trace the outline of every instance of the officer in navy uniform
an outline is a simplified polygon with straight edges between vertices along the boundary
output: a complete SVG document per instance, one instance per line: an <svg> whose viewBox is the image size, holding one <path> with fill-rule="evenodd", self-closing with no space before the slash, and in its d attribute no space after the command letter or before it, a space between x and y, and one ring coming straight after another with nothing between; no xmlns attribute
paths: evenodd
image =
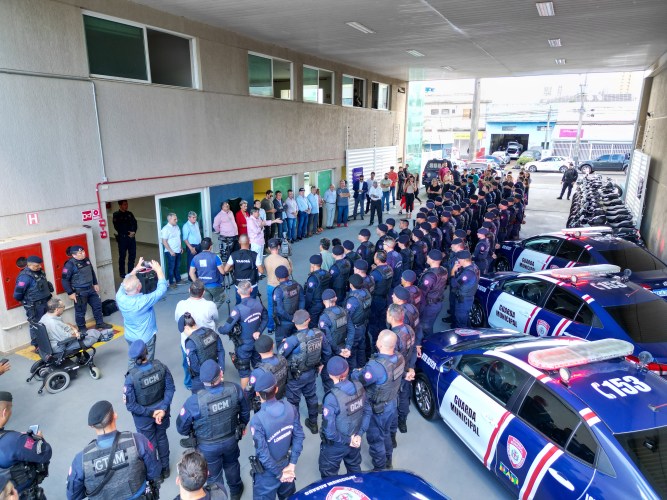
<svg viewBox="0 0 667 500"><path fill-rule="evenodd" d="M415 333L415 345L418 349L420 355L421 343L423 339L423 334L420 321L420 313L417 307L411 301L411 294L409 290L403 286L399 286L394 289L392 296L392 303L397 304L402 306L404 311L404 323L412 328Z"/></svg>
<svg viewBox="0 0 667 500"><path fill-rule="evenodd" d="M455 238L452 242L446 264L447 275L449 276L458 260L456 255L458 252L466 249L464 240L460 238ZM456 294L452 287L451 281L448 283L449 289L448 303L449 307L447 311L447 316L441 321L450 323L450 325L454 325L454 314L456 299Z"/></svg>
<svg viewBox="0 0 667 500"><path fill-rule="evenodd" d="M261 410L252 417L250 425L256 456L251 458L253 481L253 500L275 500L276 494L280 500L286 499L296 492L295 466L302 451L305 437L300 421L299 410L285 399L281 400L276 399L277 384L274 374L254 369L251 380L262 403Z"/></svg>
<svg viewBox="0 0 667 500"><path fill-rule="evenodd" d="M443 237L442 242L442 246L441 248L443 252L446 252L449 248L454 237L455 226L451 221L451 212L445 209L440 216L441 225L441 229Z"/></svg>
<svg viewBox="0 0 667 500"><path fill-rule="evenodd" d="M403 271L401 279L401 286L405 288L408 292L410 297L409 302L416 308L420 315L420 331L422 331L421 322L421 316L424 304L425 304L421 291L415 283L419 282L416 274L413 270Z"/></svg>
<svg viewBox="0 0 667 500"><path fill-rule="evenodd" d="M331 287L336 294L337 299L339 303L343 302L346 296L348 288L349 277L352 272L352 265L349 260L344 257L344 247L337 245L333 247L332 252L334 259L334 264L330 267L331 283Z"/></svg>
<svg viewBox="0 0 667 500"><path fill-rule="evenodd" d="M267 335L262 335L254 342L255 349L259 354L261 358L261 362L256 367L254 371L267 371L272 373L276 378L278 389L276 396L277 399L281 399L285 396L288 371L288 364L286 359L282 355L273 353L274 344L273 339ZM259 398L255 396L255 389L250 383L246 388L246 393L253 403L251 408L256 412L259 411L260 406L259 402Z"/></svg>
<svg viewBox="0 0 667 500"><path fill-rule="evenodd" d="M405 361L402 355L395 351L397 340L396 334L389 330L384 330L379 334L376 344L377 351L363 368L356 370L352 373L351 380L361 382L366 388L372 411L371 420L366 435L374 471L378 471L392 468L393 445L391 439L391 426L394 421L397 409L397 398L405 370Z"/></svg>
<svg viewBox="0 0 667 500"><path fill-rule="evenodd" d="M222 476L223 470L230 491L231 499L240 500L244 489L240 474L239 451L239 442L245 433L245 429L250 419L249 406L241 388L237 383L224 381L224 373L215 361L208 360L202 365L201 376L204 389L190 396L185 402L177 419L177 431L184 436L190 436L193 432L197 442L197 450L201 452L208 462L209 473L208 484L216 484L221 489L225 488Z"/></svg>
<svg viewBox="0 0 667 500"><path fill-rule="evenodd" d="M232 252L224 268L224 273L228 273L233 268L234 274L233 274L236 287L236 304L238 305L242 299L239 289L240 284L245 281L251 283L251 297L256 299L258 292L258 288L259 274L264 274L264 268L262 264L262 256L251 250L249 240L247 234L241 234L238 241L241 249Z"/></svg>
<svg viewBox="0 0 667 500"><path fill-rule="evenodd" d="M203 385L200 379L200 373L201 367L206 360L213 360L219 364L221 370L225 370L225 351L220 336L213 330L209 328L199 327L188 311L179 318L178 325L179 331L189 333L184 343L187 360L191 377L191 390L193 394L202 389Z"/></svg>
<svg viewBox="0 0 667 500"><path fill-rule="evenodd" d="M204 237L200 243L201 251L192 260L190 265L189 274L191 281L198 279L205 284L204 297L208 300L214 302L219 310L225 298L223 282L224 278L224 266L218 255L210 251L212 244L212 240L208 237Z"/></svg>
<svg viewBox="0 0 667 500"><path fill-rule="evenodd" d="M433 241L433 248L440 249L442 248L443 234L441 230L438 226L439 219L436 215L432 215L427 218L427 222L430 226L429 234L430 234Z"/></svg>
<svg viewBox="0 0 667 500"><path fill-rule="evenodd" d="M31 431L25 433L4 429L12 415L13 397L10 392L0 391L0 472L8 474L15 486L21 498L31 498L39 499L46 498L42 490L38 485L46 476L46 472L52 456L51 446L45 441L40 430L36 434Z"/></svg>
<svg viewBox="0 0 667 500"><path fill-rule="evenodd" d="M378 251L375 255L375 267L371 272L371 276L375 282L375 288L372 294L373 298L371 309L371 316L369 326L369 336L371 341L366 345L368 357L380 331L385 328L385 316L392 284L393 280L393 271L387 263L387 254L383 251Z"/></svg>
<svg viewBox="0 0 667 500"><path fill-rule="evenodd" d="M75 245L68 248L69 260L64 264L62 272L62 284L69 298L75 302L75 321L79 331L87 330L85 319L87 304L91 306L96 323L95 329L109 329L113 326L104 322L100 297L98 296L99 288L95 271L82 246Z"/></svg>
<svg viewBox="0 0 667 500"><path fill-rule="evenodd" d="M464 219L461 215L461 206L458 204L454 204L451 209L452 215L452 221L454 224L456 229L464 229Z"/></svg>
<svg viewBox="0 0 667 500"><path fill-rule="evenodd" d="M406 234L401 234L397 239L398 248L399 254L401 258L401 272L399 276L406 270L410 270L413 268L414 260L414 255L410 248L410 237Z"/></svg>
<svg viewBox="0 0 667 500"><path fill-rule="evenodd" d="M334 383L327 372L326 364L333 355L349 357L351 352L347 347L353 345L355 336L354 327L349 321L347 310L344 305L337 305L337 296L333 289L328 289L323 292L323 299L325 307L318 321L319 328L323 333L331 349L331 356L323 356L323 366L320 374L323 386L325 392L331 389Z"/></svg>
<svg viewBox="0 0 667 500"><path fill-rule="evenodd" d="M14 299L22 303L25 310L27 319L30 324L37 323L48 310L48 302L54 289L53 285L47 280L46 275L42 267L43 260L38 256L30 256L26 259L27 263L17 276L13 295ZM31 333L31 344L35 346L38 345L36 339L32 338L32 330Z"/></svg>
<svg viewBox="0 0 667 500"><path fill-rule="evenodd" d="M269 299L273 301L273 311L275 326L275 341L277 345L282 342L284 338L289 337L294 331L294 325L292 318L294 311L305 308L305 296L304 291L300 284L289 278L289 271L286 266L281 265L276 268L275 275L279 282L278 286L274 288L273 296Z"/></svg>
<svg viewBox="0 0 667 500"><path fill-rule="evenodd" d="M387 237L388 227L384 223L377 225L376 231L376 235L379 237L375 244L375 252L381 251L385 251L384 245L384 241Z"/></svg>
<svg viewBox="0 0 667 500"><path fill-rule="evenodd" d="M424 235L423 231L420 229L415 229L412 233L412 243L410 247L414 257L413 265L413 269L419 276L426 269L426 257L428 253L427 245L423 239Z"/></svg>
<svg viewBox="0 0 667 500"><path fill-rule="evenodd" d="M373 257L375 253L376 249L374 244L369 240L371 235L370 230L364 228L359 231L358 238L360 244L357 250L358 255L367 262L369 267L373 265L374 262Z"/></svg>
<svg viewBox="0 0 667 500"><path fill-rule="evenodd" d="M353 242L349 240L345 240L342 245L344 249L345 258L350 262L351 268L350 272L352 272L352 268L353 268L356 261L361 258L357 252L355 251L355 247Z"/></svg>
<svg viewBox="0 0 667 500"><path fill-rule="evenodd" d="M332 378L334 383L325 395L323 399L321 439L319 462L319 469L322 478L338 475L341 461L345 464L346 474L361 473L361 441L370 424L371 410L364 387L360 382L348 380L349 366L346 360L339 356L334 356L327 362L327 370Z"/></svg>
<svg viewBox="0 0 667 500"><path fill-rule="evenodd" d="M506 240L508 236L509 223L510 219L510 212L508 209L508 204L507 200L502 200L499 204L500 211L499 218L499 225L496 243L502 245Z"/></svg>
<svg viewBox="0 0 667 500"><path fill-rule="evenodd" d="M393 218L388 218L385 222L387 229L386 233L388 237L393 238L394 240L398 238L398 234L396 230L395 231L396 220Z"/></svg>
<svg viewBox="0 0 667 500"><path fill-rule="evenodd" d="M469 245L467 232L466 231L461 229L458 229L454 231L454 239L458 238L462 240L465 248L466 250L470 250Z"/></svg>
<svg viewBox="0 0 667 500"><path fill-rule="evenodd" d="M91 408L88 415L88 424L97 434L96 439L91 441L83 450L76 455L71 465L67 483L67 500L100 499L146 499L147 481L151 490L157 494L162 468L156 456L154 447L148 439L141 434L122 431L118 431L116 426L117 416L110 402L102 400L95 403Z"/></svg>
<svg viewBox="0 0 667 500"><path fill-rule="evenodd" d="M309 314L312 322L311 327L315 326L316 322L324 308L322 300L322 293L328 288L330 288L331 276L327 271L321 269L322 262L322 258L320 254L315 254L310 257L310 273L304 286L305 294L305 309Z"/></svg>
<svg viewBox="0 0 667 500"><path fill-rule="evenodd" d="M348 316L349 325L354 329L354 335L352 343L345 346L350 353L348 360L349 365L353 369L359 368L365 364L366 360L366 335L371 311L372 295L364 286L362 276L355 274L350 277L350 291L346 297L345 306Z"/></svg>
<svg viewBox="0 0 667 500"><path fill-rule="evenodd" d="M433 334L433 327L435 322L441 311L444 298L444 293L447 283L447 271L440 265L443 258L442 253L438 250L431 250L427 257L427 263L429 267L421 276L419 282L419 287L422 293L424 304L421 316L421 324L424 337L427 337Z"/></svg>
<svg viewBox="0 0 667 500"><path fill-rule="evenodd" d="M400 284L400 280L402 272L402 268L403 260L396 248L396 240L388 236L385 240L384 245L385 251L387 255L387 265L392 269L393 275L392 279L391 290Z"/></svg>
<svg viewBox="0 0 667 500"><path fill-rule="evenodd" d="M318 412L318 401L316 391L316 377L324 359L331 358L331 348L322 331L317 328L308 328L311 318L306 310L298 310L294 315L293 319L297 329L296 333L285 339L279 349L279 353L287 359L289 367L286 395L288 401L298 408L300 403L301 395L303 395L307 405L308 415L304 422L313 434L317 434L318 430L317 416Z"/></svg>
<svg viewBox="0 0 667 500"><path fill-rule="evenodd" d="M479 228L477 231L478 242L474 250L472 257L475 264L479 269L481 275L485 275L488 271L488 257L490 250L488 239L487 241L488 229L484 228Z"/></svg>
<svg viewBox="0 0 667 500"><path fill-rule="evenodd" d="M470 228L469 226L472 241L476 244L477 242L477 237L476 237L478 229L481 227L482 218L480 210L481 208L478 202L479 197L476 195L472 195L470 198L470 207L469 207L471 216L470 223Z"/></svg>
<svg viewBox="0 0 667 500"><path fill-rule="evenodd" d="M495 225L490 221L486 220L483 224L484 228L488 229L487 238L489 245L489 252L487 256L487 264L486 266L487 272L493 272L494 268L493 264L495 257L496 242Z"/></svg>
<svg viewBox="0 0 667 500"><path fill-rule="evenodd" d="M367 274L368 269L368 265L366 261L362 259L360 259L355 262L354 269L354 274L359 275L362 279L362 286L372 295L375 289L375 281L373 277Z"/></svg>
<svg viewBox="0 0 667 500"><path fill-rule="evenodd" d="M218 328L218 333L229 335L237 324L240 324L240 345L236 348L235 366L239 373L241 387L245 389L250 375L251 367L260 362L260 357L254 348L254 343L268 325L268 313L260 301L250 296L252 291L251 284L247 281L239 284L238 289L239 293L242 298L241 302L235 306L224 325Z"/></svg>
<svg viewBox="0 0 667 500"><path fill-rule="evenodd" d="M524 217L524 212L525 208L523 202L523 190L517 190L513 197L514 201L515 217L515 222L510 231L509 239L513 240L518 239L521 227L523 223Z"/></svg>
<svg viewBox="0 0 667 500"><path fill-rule="evenodd" d="M454 315L454 328L470 328L470 319L469 315L473 304L479 281L480 276L480 272L476 265L472 262L472 257L469 251L463 250L456 254L458 260L451 272L451 279L452 289L456 296Z"/></svg>
<svg viewBox="0 0 667 500"><path fill-rule="evenodd" d="M399 222L399 236L405 235L409 238L411 239L412 232L410 228L410 220L408 219L401 219Z"/></svg>
<svg viewBox="0 0 667 500"><path fill-rule="evenodd" d="M169 444L167 436L167 430L170 425L170 408L175 390L173 378L168 368L157 359L149 360L146 346L143 340L137 339L130 345L128 357L136 362L126 375L123 390L123 400L127 409L132 415L137 431L148 438L157 452L162 469L162 479L168 478L170 474L169 463Z"/></svg>
<svg viewBox="0 0 667 500"><path fill-rule="evenodd" d="M135 236L138 228L138 223L132 212L128 211L128 204L127 200L118 200L119 210L113 213L112 220L113 226L116 232L116 238L118 246L119 256L119 275L121 279L134 268L136 255L136 240Z"/></svg>

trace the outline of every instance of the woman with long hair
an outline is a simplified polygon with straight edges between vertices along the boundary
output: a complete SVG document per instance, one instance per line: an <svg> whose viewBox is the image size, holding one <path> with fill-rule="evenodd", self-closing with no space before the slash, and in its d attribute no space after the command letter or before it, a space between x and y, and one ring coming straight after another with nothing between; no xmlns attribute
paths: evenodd
<svg viewBox="0 0 667 500"><path fill-rule="evenodd" d="M415 193L417 191L415 179L413 175L409 175L406 181L405 181L403 190L405 198L405 210L409 220L412 216L412 212L414 208Z"/></svg>

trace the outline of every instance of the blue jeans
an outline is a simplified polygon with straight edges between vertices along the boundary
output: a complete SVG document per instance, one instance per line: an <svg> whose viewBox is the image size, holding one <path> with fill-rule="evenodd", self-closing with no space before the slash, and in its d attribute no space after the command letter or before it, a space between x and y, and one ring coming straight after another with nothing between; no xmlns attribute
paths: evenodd
<svg viewBox="0 0 667 500"><path fill-rule="evenodd" d="M338 224L347 224L348 222L348 215L349 207L346 203L346 205L338 205L337 207L338 217L338 221L337 219Z"/></svg>
<svg viewBox="0 0 667 500"><path fill-rule="evenodd" d="M395 196L396 192L396 188L397 187L393 186L390 188L390 192L393 206L395 206L396 202L396 198Z"/></svg>
<svg viewBox="0 0 667 500"><path fill-rule="evenodd" d="M191 390L192 383L192 379L190 371L189 366L187 355L182 347L182 364L184 372L184 384L187 389Z"/></svg>
<svg viewBox="0 0 667 500"><path fill-rule="evenodd" d="M382 210L390 211L390 206L389 202L390 198L390 191L383 191L382 194Z"/></svg>
<svg viewBox="0 0 667 500"><path fill-rule="evenodd" d="M306 211L298 211L298 225L297 238L302 238L306 237L307 233L308 223L309 217Z"/></svg>
<svg viewBox="0 0 667 500"><path fill-rule="evenodd" d="M287 238L290 240L295 240L297 236L296 235L297 218L288 218L286 219L287 227Z"/></svg>
<svg viewBox="0 0 667 500"><path fill-rule="evenodd" d="M273 292L275 287L267 284L267 300L268 304L267 305L268 319L267 330L275 330L275 325L273 315Z"/></svg>
<svg viewBox="0 0 667 500"><path fill-rule="evenodd" d="M308 219L308 225L307 232L310 234L315 234L317 230L318 226L318 224L319 212L317 213L313 213L309 214Z"/></svg>
<svg viewBox="0 0 667 500"><path fill-rule="evenodd" d="M359 207L360 209L360 214L362 221L364 218L364 213L365 207L364 209L365 196L363 195L359 195L355 200L354 207L353 216L356 220L357 215L357 211Z"/></svg>
<svg viewBox="0 0 667 500"><path fill-rule="evenodd" d="M169 252L165 252L166 269L166 273L169 284L177 283L181 281L180 269L180 265L181 253L175 253L173 257Z"/></svg>

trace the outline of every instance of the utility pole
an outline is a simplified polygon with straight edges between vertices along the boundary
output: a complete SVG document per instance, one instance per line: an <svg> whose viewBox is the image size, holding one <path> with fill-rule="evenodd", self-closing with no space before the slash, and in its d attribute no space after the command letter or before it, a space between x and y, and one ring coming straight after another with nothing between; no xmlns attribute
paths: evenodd
<svg viewBox="0 0 667 500"><path fill-rule="evenodd" d="M576 136L576 140L574 153L573 158L575 166L579 167L579 159L581 139L583 117L585 112L584 104L585 100L585 93L587 82L587 74L584 81L580 86L580 103L578 124Z"/></svg>
<svg viewBox="0 0 667 500"><path fill-rule="evenodd" d="M474 82L474 87L473 104L471 112L471 122L469 144L469 160L473 162L476 157L478 146L478 132L480 113L481 91L481 82L479 78L476 78Z"/></svg>
<svg viewBox="0 0 667 500"><path fill-rule="evenodd" d="M550 149L549 146L549 141L550 121L552 109L552 107L550 103L547 119L547 124L545 129L544 148L542 148L547 150Z"/></svg>

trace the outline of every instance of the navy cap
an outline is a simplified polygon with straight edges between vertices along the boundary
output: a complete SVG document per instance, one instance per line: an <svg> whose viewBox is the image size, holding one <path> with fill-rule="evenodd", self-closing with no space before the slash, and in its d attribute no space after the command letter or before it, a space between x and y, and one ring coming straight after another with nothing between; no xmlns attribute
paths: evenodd
<svg viewBox="0 0 667 500"><path fill-rule="evenodd" d="M491 229L493 225L493 223L489 221L484 221L482 225L483 228Z"/></svg>
<svg viewBox="0 0 667 500"><path fill-rule="evenodd" d="M447 210L446 210L441 213L441 217L451 218L451 212Z"/></svg>
<svg viewBox="0 0 667 500"><path fill-rule="evenodd" d="M518 193L514 195L515 200L516 199L520 199L519 200L523 199L523 195L517 192Z"/></svg>
<svg viewBox="0 0 667 500"><path fill-rule="evenodd" d="M497 205L492 203L493 204L488 204L487 206L487 210L489 210L497 208Z"/></svg>
<svg viewBox="0 0 667 500"><path fill-rule="evenodd" d="M469 203L464 200L463 199L460 203L461 208L464 209L468 207Z"/></svg>
<svg viewBox="0 0 667 500"><path fill-rule="evenodd" d="M147 350L146 344L143 340L139 339L133 342L130 346L128 353L128 357L135 360L142 357Z"/></svg>
<svg viewBox="0 0 667 500"><path fill-rule="evenodd" d="M89 411L88 418L88 425L91 426L100 424L104 419L113 409L112 405L109 401L103 400L97 402L93 405Z"/></svg>
<svg viewBox="0 0 667 500"><path fill-rule="evenodd" d="M428 258L434 261L442 261L443 258L441 250L433 249L428 254Z"/></svg>
<svg viewBox="0 0 667 500"><path fill-rule="evenodd" d="M334 290L332 289L327 289L322 292L322 297L321 295L322 300L331 300L335 298L336 298L336 294Z"/></svg>
<svg viewBox="0 0 667 500"><path fill-rule="evenodd" d="M399 235L398 240L397 238L398 243L405 245L407 245L408 244L410 239L408 235L406 234L401 234L403 235Z"/></svg>
<svg viewBox="0 0 667 500"><path fill-rule="evenodd" d="M450 199L453 198L453 193L449 191L448 191L444 194L444 198Z"/></svg>
<svg viewBox="0 0 667 500"><path fill-rule="evenodd" d="M467 237L467 233L465 230L461 229L458 229L454 231L454 236L457 237L464 239Z"/></svg>
<svg viewBox="0 0 667 500"><path fill-rule="evenodd" d="M385 233L388 231L388 228L386 224L379 224L377 227L377 229Z"/></svg>
<svg viewBox="0 0 667 500"><path fill-rule="evenodd" d="M396 222L395 219L391 218L387 218L386 220L386 224L388 225L395 226Z"/></svg>
<svg viewBox="0 0 667 500"><path fill-rule="evenodd" d="M82 246L78 245L72 245L74 246L70 246L69 249L70 254L75 253L84 249Z"/></svg>
<svg viewBox="0 0 667 500"><path fill-rule="evenodd" d="M368 264L366 260L360 258L355 261L354 265L355 269L358 269L363 271L367 271L368 269Z"/></svg>
<svg viewBox="0 0 667 500"><path fill-rule="evenodd" d="M426 213L418 213L415 218L418 220L426 220L427 216Z"/></svg>
<svg viewBox="0 0 667 500"><path fill-rule="evenodd" d="M417 279L417 277L416 273L412 270L407 270L402 273L402 279L410 283L414 283Z"/></svg>
<svg viewBox="0 0 667 500"><path fill-rule="evenodd" d="M268 247L271 248L276 248L280 247L281 243L281 240L276 238L270 238L268 242Z"/></svg>
<svg viewBox="0 0 667 500"><path fill-rule="evenodd" d="M418 238L419 239L423 238L424 236L424 232L420 229L415 229L412 234L413 234L413 236Z"/></svg>
<svg viewBox="0 0 667 500"><path fill-rule="evenodd" d="M201 365L200 370L200 380L205 384L211 384L219 376L220 372L220 367L216 361L212 359L208 359Z"/></svg>
<svg viewBox="0 0 667 500"><path fill-rule="evenodd" d="M364 228L359 231L359 235L365 237L370 237L371 235L370 231L368 229Z"/></svg>
<svg viewBox="0 0 667 500"><path fill-rule="evenodd" d="M282 265L281 265L276 268L275 273L276 277L282 279L287 278L289 275L289 271L286 266Z"/></svg>
<svg viewBox="0 0 667 500"><path fill-rule="evenodd" d="M420 208L418 213L422 213L424 214L428 213L429 209L425 207L422 207Z"/></svg>
<svg viewBox="0 0 667 500"><path fill-rule="evenodd" d="M253 385L255 391L260 392L265 392L272 388L276 386L277 382L275 377L272 372L263 370L258 368L252 371L249 382Z"/></svg>
<svg viewBox="0 0 667 500"><path fill-rule="evenodd" d="M426 206L427 209L431 209L435 208L435 203L432 201L427 201Z"/></svg>
<svg viewBox="0 0 667 500"><path fill-rule="evenodd" d="M363 279L360 275L356 274L352 274L349 278L349 283L355 287L355 289L360 289L363 285Z"/></svg>
<svg viewBox="0 0 667 500"><path fill-rule="evenodd" d="M470 259L471 257L471 253L467 250L463 250L456 253L456 258L459 259Z"/></svg>
<svg viewBox="0 0 667 500"><path fill-rule="evenodd" d="M438 196L440 195L436 196L435 201L435 202L439 202L442 203L443 201L443 200L442 196Z"/></svg>
<svg viewBox="0 0 667 500"><path fill-rule="evenodd" d="M398 286L394 288L393 293L399 300L408 301L409 301L410 297L410 294L408 290L402 286Z"/></svg>
<svg viewBox="0 0 667 500"><path fill-rule="evenodd" d="M461 210L461 206L458 204L454 204L452 207L453 212L455 210L459 210L459 211Z"/></svg>
<svg viewBox="0 0 667 500"><path fill-rule="evenodd" d="M332 356L327 363L326 367L329 374L339 377L343 375L349 371L349 366L346 360L340 356Z"/></svg>
<svg viewBox="0 0 667 500"><path fill-rule="evenodd" d="M504 199L500 201L499 205L509 206L508 205L508 200L507 200Z"/></svg>
<svg viewBox="0 0 667 500"><path fill-rule="evenodd" d="M477 230L477 234L487 235L489 231L487 228L483 227Z"/></svg>
<svg viewBox="0 0 667 500"><path fill-rule="evenodd" d="M299 188L299 192L305 192L305 188L301 187L303 188Z"/></svg>
<svg viewBox="0 0 667 500"><path fill-rule="evenodd" d="M260 335L258 339L254 343L255 350L259 353L267 353L272 351L274 344L273 340L270 336L266 335Z"/></svg>
<svg viewBox="0 0 667 500"><path fill-rule="evenodd" d="M402 219L399 221L403 223L409 224L410 220L408 219L404 219L406 218Z"/></svg>
<svg viewBox="0 0 667 500"><path fill-rule="evenodd" d="M335 245L332 250L332 254L338 256L344 255L344 250L343 246L339 245Z"/></svg>
<svg viewBox="0 0 667 500"><path fill-rule="evenodd" d="M323 261L321 255L317 254L313 255L312 255L309 260L311 264L320 265L321 265Z"/></svg>
<svg viewBox="0 0 667 500"><path fill-rule="evenodd" d="M421 229L427 233L430 232L431 228L430 224L427 222L423 222L419 225L420 229Z"/></svg>
<svg viewBox="0 0 667 500"><path fill-rule="evenodd" d="M353 242L349 240L345 240L343 243L343 245L344 249L349 250L354 250L355 246Z"/></svg>
<svg viewBox="0 0 667 500"><path fill-rule="evenodd" d="M305 323L309 321L310 317L309 313L306 310L300 309L294 313L293 318L293 322L295 325L299 325Z"/></svg>
<svg viewBox="0 0 667 500"><path fill-rule="evenodd" d="M460 238L454 238L452 241L451 245L459 245L464 244L464 240Z"/></svg>
<svg viewBox="0 0 667 500"><path fill-rule="evenodd" d="M34 263L39 264L43 263L43 259L38 256L35 256L33 255L26 258L27 263Z"/></svg>
<svg viewBox="0 0 667 500"><path fill-rule="evenodd" d="M435 223L436 225L438 222L438 218L435 216L430 216L427 218L427 222L433 224Z"/></svg>
<svg viewBox="0 0 667 500"><path fill-rule="evenodd" d="M479 198L479 196L475 194L471 195L469 199L472 200L478 200Z"/></svg>

